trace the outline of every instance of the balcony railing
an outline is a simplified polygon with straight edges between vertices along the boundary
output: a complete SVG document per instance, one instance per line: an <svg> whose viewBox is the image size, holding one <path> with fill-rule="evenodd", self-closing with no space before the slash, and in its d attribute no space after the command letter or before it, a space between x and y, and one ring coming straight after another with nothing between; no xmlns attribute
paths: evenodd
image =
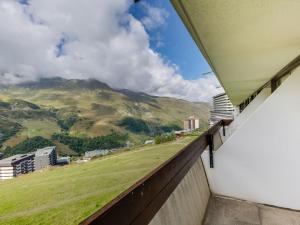
<svg viewBox="0 0 300 225"><path fill-rule="evenodd" d="M204 151L208 145L209 146L210 154L210 164L213 168L213 135L223 127L223 135L225 135L225 126L229 125L233 120L221 120L183 149L167 161L133 185L101 209L80 223L82 225L90 225L94 224L105 225L144 225L148 224L166 201Z"/></svg>

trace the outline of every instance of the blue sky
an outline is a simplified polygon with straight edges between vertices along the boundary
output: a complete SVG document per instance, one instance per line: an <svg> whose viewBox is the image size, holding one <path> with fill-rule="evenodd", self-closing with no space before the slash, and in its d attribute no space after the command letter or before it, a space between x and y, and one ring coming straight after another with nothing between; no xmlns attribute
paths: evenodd
<svg viewBox="0 0 300 225"><path fill-rule="evenodd" d="M76 4L71 0L0 0L0 21L6 21L0 24L0 70L1 76L0 83L11 84L37 80L46 77L60 76L67 79L96 79L118 89L129 89L133 91L144 92L152 95L173 97L193 101L210 101L212 96L220 92L219 83L213 74L202 75L211 70L168 0L142 0L135 5L132 0L76 0Z"/></svg>
<svg viewBox="0 0 300 225"><path fill-rule="evenodd" d="M147 30L150 37L151 42L151 48L158 52L165 58L175 64L179 67L179 71L185 79L191 80L200 78L203 73L206 73L212 71L191 37L186 28L179 17L171 4L169 0L143 0L136 4L131 7L131 12L137 19L141 19L145 14L143 7L142 2L146 2L151 5L155 7L159 7L167 12L166 23L158 29L151 30ZM162 42L161 46L157 46L157 42Z"/></svg>

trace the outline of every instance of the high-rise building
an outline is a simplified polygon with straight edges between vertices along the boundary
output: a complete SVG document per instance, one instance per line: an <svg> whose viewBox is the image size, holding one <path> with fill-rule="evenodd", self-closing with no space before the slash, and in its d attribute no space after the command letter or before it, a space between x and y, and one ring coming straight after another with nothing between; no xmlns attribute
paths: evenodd
<svg viewBox="0 0 300 225"><path fill-rule="evenodd" d="M210 120L210 124L212 125L222 119L233 119L234 117L235 108L234 107L231 102L229 98L224 92L213 97L213 109L211 112Z"/></svg>
<svg viewBox="0 0 300 225"><path fill-rule="evenodd" d="M187 130L194 130L199 128L199 118L197 118L194 116L190 116L190 117L184 120L184 129Z"/></svg>
<svg viewBox="0 0 300 225"><path fill-rule="evenodd" d="M57 159L56 146L50 146L52 147L47 147L40 149L39 149L35 152L35 156L34 163L35 170L37 170L49 167L50 166L56 165L57 161Z"/></svg>
<svg viewBox="0 0 300 225"><path fill-rule="evenodd" d="M4 180L19 176L19 175L28 173L34 171L34 154L18 154L20 155L16 155L0 160L0 180Z"/></svg>

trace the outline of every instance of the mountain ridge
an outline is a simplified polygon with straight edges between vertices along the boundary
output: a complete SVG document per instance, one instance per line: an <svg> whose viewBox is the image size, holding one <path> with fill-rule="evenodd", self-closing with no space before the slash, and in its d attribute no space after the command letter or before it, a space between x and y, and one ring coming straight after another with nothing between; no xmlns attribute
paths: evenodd
<svg viewBox="0 0 300 225"><path fill-rule="evenodd" d="M138 91L134 91L126 88L122 89L123 88L113 88L106 83L93 78L87 79L68 79L57 76L58 77L46 78L41 78L37 80L33 81L28 81L16 84L0 84L0 90L14 87L18 88L39 89L59 88L70 89L82 89L91 90L104 89L119 92L129 97L132 97L137 95L142 96L146 98L152 97L153 99L158 98L169 98L194 103L207 103L200 101L190 101L183 99L174 97L164 96L160 96L149 94L145 92Z"/></svg>
<svg viewBox="0 0 300 225"><path fill-rule="evenodd" d="M14 146L27 139L39 135L50 140L54 133L66 132L68 135L76 137L96 137L110 134L114 132L123 133L127 133L128 137L131 142L141 143L158 133L182 128L183 119L189 116L194 115L200 118L201 128L204 129L207 127L210 108L209 103L198 102L194 103L185 100L168 97L153 96L142 92L136 92L124 89L119 90L112 88L108 85L102 82L93 80L87 80L56 78L43 78L42 80L15 85L8 85L4 88L0 88L0 123L6 125L5 129L0 130L0 143L3 149ZM6 139L1 141L1 135ZM69 148L66 152L71 152Z"/></svg>

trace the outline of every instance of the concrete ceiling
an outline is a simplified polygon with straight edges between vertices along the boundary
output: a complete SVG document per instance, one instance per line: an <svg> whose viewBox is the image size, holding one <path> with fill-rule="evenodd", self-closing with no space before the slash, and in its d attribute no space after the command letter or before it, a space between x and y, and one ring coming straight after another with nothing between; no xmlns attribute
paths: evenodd
<svg viewBox="0 0 300 225"><path fill-rule="evenodd" d="M240 103L265 83L281 69L300 54L300 0L171 0L175 8L193 37L199 48L222 84L234 105L236 105Z"/></svg>

